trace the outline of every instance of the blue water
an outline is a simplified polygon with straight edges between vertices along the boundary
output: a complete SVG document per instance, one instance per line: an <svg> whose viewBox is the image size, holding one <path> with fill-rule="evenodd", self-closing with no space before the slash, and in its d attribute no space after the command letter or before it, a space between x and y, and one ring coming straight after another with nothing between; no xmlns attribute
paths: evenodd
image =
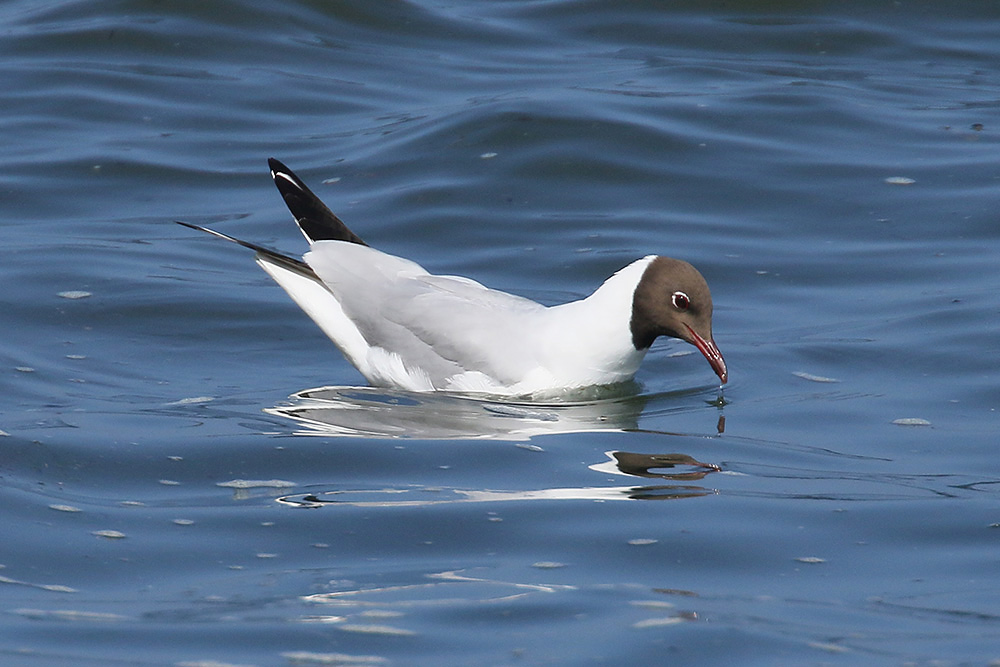
<svg viewBox="0 0 1000 667"><path fill-rule="evenodd" d="M0 176L0 279L5 286L0 343L0 663L22 665L986 664L1000 658L1000 470L996 462L1000 400L1000 51L998 2L321 2L11 1L0 7L4 168ZM182 218L296 254L306 249L266 172L268 155L291 165L369 244L548 304L585 295L616 269L648 253L676 255L698 266L714 290L716 338L732 374L722 399L705 360L681 343L657 342L631 388L559 404L502 403L371 389L245 251L172 224Z"/></svg>

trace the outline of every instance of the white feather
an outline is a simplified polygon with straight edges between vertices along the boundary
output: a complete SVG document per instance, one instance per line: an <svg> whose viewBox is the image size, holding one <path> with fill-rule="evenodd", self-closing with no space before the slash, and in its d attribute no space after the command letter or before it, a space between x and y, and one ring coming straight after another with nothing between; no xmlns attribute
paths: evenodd
<svg viewBox="0 0 1000 667"><path fill-rule="evenodd" d="M634 348L629 327L633 293L652 256L634 262L607 280L590 298L548 308L531 300L487 288L468 278L433 275L414 262L361 245L337 241L317 241L304 258L320 281L285 268L259 255L257 261L334 342L372 385L398 387L416 391L445 390L517 395L630 380L646 352Z"/></svg>

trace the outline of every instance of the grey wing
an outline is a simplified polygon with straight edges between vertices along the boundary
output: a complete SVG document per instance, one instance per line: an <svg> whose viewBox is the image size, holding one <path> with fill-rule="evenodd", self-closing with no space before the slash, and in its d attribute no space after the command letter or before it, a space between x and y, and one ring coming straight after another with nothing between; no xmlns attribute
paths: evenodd
<svg viewBox="0 0 1000 667"><path fill-rule="evenodd" d="M407 365L420 367L437 387L444 386L448 378L470 371L479 371L505 384L514 384L539 363L524 351L523 342L547 308L533 301L487 288L477 282L463 278L431 275L412 262L357 245L316 243L306 259L335 295L345 312L370 344L399 355Z"/></svg>
<svg viewBox="0 0 1000 667"><path fill-rule="evenodd" d="M515 384L539 363L532 355L535 349L528 341L545 309L538 303L458 279L430 275L427 279L414 281L420 284L413 297L392 300L387 319L399 323L436 356L457 366L460 372L479 371L503 384Z"/></svg>

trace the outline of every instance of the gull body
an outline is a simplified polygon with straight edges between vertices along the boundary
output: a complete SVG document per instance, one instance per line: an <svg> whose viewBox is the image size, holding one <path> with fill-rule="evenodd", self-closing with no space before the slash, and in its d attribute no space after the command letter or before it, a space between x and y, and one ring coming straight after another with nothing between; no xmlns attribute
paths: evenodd
<svg viewBox="0 0 1000 667"><path fill-rule="evenodd" d="M255 250L257 262L316 323L371 385L422 391L472 392L499 395L535 395L627 381L633 377L654 339L661 335L685 339L701 351L724 384L728 378L725 363L711 335L712 300L705 279L688 262L654 255L643 257L620 269L587 298L550 307L531 300L489 288L465 277L432 274L415 262L370 248L329 210L294 173L277 160L270 159L271 175L311 247L301 260L191 223L180 223Z"/></svg>

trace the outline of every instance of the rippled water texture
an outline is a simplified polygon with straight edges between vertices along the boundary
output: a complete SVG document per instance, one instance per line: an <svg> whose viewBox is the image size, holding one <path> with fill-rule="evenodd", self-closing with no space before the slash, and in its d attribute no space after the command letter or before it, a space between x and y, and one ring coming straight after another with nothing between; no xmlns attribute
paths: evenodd
<svg viewBox="0 0 1000 667"><path fill-rule="evenodd" d="M0 663L26 665L986 664L1000 658L998 411L1000 200L1000 4L990 2L288 2L10 1L0 6L4 168L0 177L0 277L5 288L0 343ZM291 165L369 244L551 305L587 294L616 269L651 252L684 258L699 267L714 291L716 336L732 377L721 398L711 369L689 345L658 342L631 386L557 401L496 401L371 389L244 250L172 224L185 219L297 255L306 248L266 173L269 155Z"/></svg>

